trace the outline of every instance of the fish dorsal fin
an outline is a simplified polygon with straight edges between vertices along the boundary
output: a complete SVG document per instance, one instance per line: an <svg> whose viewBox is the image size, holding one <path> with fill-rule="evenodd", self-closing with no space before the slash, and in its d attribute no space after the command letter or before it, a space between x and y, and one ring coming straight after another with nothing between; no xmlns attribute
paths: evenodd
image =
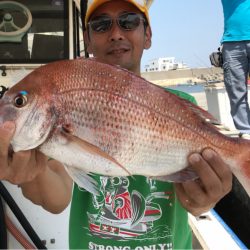
<svg viewBox="0 0 250 250"><path fill-rule="evenodd" d="M187 106L196 114L203 119L209 123L214 124L219 124L218 120L212 115L208 112L197 105L196 105L193 103L187 100L183 99L182 98L182 102Z"/></svg>
<svg viewBox="0 0 250 250"><path fill-rule="evenodd" d="M118 161L98 147L76 136L72 133L69 133L68 130L67 130L63 128L61 132L63 136L64 136L68 139L67 140L76 144L92 155L98 155L98 156L103 158L108 161L111 162L116 165L123 170L129 175L131 175L127 169L118 162Z"/></svg>

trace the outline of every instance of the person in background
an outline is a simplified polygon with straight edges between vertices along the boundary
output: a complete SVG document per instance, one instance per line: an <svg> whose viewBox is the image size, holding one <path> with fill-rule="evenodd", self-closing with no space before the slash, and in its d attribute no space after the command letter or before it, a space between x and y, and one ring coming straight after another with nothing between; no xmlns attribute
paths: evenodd
<svg viewBox="0 0 250 250"><path fill-rule="evenodd" d="M196 216L211 209L222 197L230 191L232 184L232 175L228 167L222 160L218 154L208 148L201 153L194 153L189 158L190 167L196 172L199 178L195 180L177 184L157 181L141 176L119 177L111 177L96 175L91 176L97 182L99 194L95 195L81 189L74 183L72 192L72 181L61 164L53 159L48 160L46 156L35 150L13 153L12 158L8 158L8 148L16 126L12 122L6 122L0 129L0 178L19 185L24 195L33 202L40 205L52 213L58 213L64 210L71 201L69 232L69 248L75 249L192 249L191 231L188 224L187 211ZM141 59L144 49L149 49L151 45L151 31L147 1L137 0L90 0L88 4L86 16L86 31L84 35L88 52L101 62L118 65L140 76L140 69ZM174 92L181 97L192 100L191 96L181 92Z"/></svg>
<svg viewBox="0 0 250 250"><path fill-rule="evenodd" d="M221 0L223 8L224 18L224 31L222 39L222 44L223 66L225 86L229 97L231 109L231 113L235 126L241 133L243 138L250 139L250 113L248 101L248 78L250 71L250 0Z"/></svg>

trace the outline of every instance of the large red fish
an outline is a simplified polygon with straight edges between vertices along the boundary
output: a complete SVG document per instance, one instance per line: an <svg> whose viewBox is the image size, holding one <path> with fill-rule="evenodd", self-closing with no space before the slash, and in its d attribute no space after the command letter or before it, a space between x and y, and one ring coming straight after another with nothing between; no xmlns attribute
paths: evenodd
<svg viewBox="0 0 250 250"><path fill-rule="evenodd" d="M94 173L110 176L140 175L171 180L183 181L194 177L188 169L187 156L193 152L200 152L205 148L209 147L219 153L250 195L250 142L242 139L230 138L223 135L212 125L206 121L206 117L210 118L209 114L192 104L168 92L125 70L88 59L80 59L55 62L41 67L34 71L6 92L0 102L0 124L6 121L14 121L16 125L16 130L11 143L14 151L26 150L36 148L47 155L62 162L77 183L91 192L96 193L95 183L89 174Z"/></svg>

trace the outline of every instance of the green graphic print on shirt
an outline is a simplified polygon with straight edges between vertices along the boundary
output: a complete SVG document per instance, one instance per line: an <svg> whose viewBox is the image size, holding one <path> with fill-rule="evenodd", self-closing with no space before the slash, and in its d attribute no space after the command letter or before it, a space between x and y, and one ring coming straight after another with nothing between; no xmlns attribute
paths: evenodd
<svg viewBox="0 0 250 250"><path fill-rule="evenodd" d="M172 184L152 180L142 176L135 176L131 177L100 177L100 196L95 196L85 191L81 191L75 184L73 196L73 202L71 207L70 228L70 249L93 249L97 250L106 249L175 249L191 249L191 235L187 221L187 213L180 205L175 195L174 189Z"/></svg>
<svg viewBox="0 0 250 250"><path fill-rule="evenodd" d="M124 177L109 177L94 175L94 179L97 181L100 194L96 196L84 190L81 190L75 183L70 214L69 241L70 249L119 250L127 250L134 249L138 250L173 249L191 249L192 238L190 229L188 223L187 212L183 209L178 201L175 193L173 184L154 180L142 176ZM174 93L182 96L186 99L193 101L189 95L174 91Z"/></svg>

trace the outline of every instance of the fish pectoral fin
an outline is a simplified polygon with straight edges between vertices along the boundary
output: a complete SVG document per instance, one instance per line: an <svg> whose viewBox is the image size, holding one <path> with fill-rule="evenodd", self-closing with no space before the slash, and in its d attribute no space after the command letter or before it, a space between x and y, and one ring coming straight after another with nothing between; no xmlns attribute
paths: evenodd
<svg viewBox="0 0 250 250"><path fill-rule="evenodd" d="M67 167L69 166L64 165L66 170L70 176L78 186L93 194L98 196L99 194L98 183L90 176L86 173L80 169L72 167Z"/></svg>
<svg viewBox="0 0 250 250"><path fill-rule="evenodd" d="M169 175L163 176L158 176L150 177L148 178L153 179L161 181L170 182L174 182L178 183L188 181L197 179L198 178L197 174L190 168L188 167L180 171Z"/></svg>
<svg viewBox="0 0 250 250"><path fill-rule="evenodd" d="M108 161L113 163L114 164L118 167L122 169L129 175L131 175L131 173L115 159L104 151L98 147L76 136L70 133L65 132L65 130L62 130L61 132L63 136L65 136L69 142L76 144L84 150L92 155L96 155L99 157L101 157Z"/></svg>

